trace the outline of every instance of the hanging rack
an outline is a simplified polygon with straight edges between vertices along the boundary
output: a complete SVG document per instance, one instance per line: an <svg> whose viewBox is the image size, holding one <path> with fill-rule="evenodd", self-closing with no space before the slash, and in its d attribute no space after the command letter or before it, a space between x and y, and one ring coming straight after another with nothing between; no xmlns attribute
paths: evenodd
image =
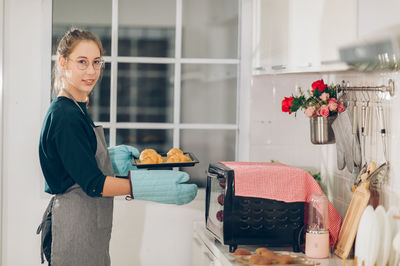
<svg viewBox="0 0 400 266"><path fill-rule="evenodd" d="M349 91L374 91L385 92L389 92L390 96L394 97L395 88L394 83L395 82L391 79L388 80L388 85L374 86L347 86L347 83L343 80L341 85L339 85L338 92L344 91L342 92Z"/></svg>

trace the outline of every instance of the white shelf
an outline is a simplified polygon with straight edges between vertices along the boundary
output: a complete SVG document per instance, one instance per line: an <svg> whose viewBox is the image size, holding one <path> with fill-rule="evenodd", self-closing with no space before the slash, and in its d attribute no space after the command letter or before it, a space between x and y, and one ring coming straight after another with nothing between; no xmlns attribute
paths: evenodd
<svg viewBox="0 0 400 266"><path fill-rule="evenodd" d="M303 73L312 73L331 72L335 72L348 71L353 69L345 63L335 63L333 64L324 64L317 66L306 66L288 67L284 69L275 70L270 67L261 67L253 70L253 76L262 75L276 75L280 74Z"/></svg>

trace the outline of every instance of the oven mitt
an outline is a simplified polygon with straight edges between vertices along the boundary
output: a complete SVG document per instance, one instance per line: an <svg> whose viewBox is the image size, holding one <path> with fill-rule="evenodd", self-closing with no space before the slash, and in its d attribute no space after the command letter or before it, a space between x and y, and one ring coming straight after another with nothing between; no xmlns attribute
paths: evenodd
<svg viewBox="0 0 400 266"><path fill-rule="evenodd" d="M137 149L131 146L125 145L117 145L119 146L109 147L108 149L113 169L114 169L114 174L118 176L127 176L129 171L135 169L136 169L136 167L132 165L132 160L135 158L139 158L140 153Z"/></svg>
<svg viewBox="0 0 400 266"><path fill-rule="evenodd" d="M338 169L341 170L346 166L347 166L348 171L353 172L354 164L352 145L353 134L352 133L352 126L349 114L346 110L338 115L338 116L332 124L332 128L334 132L336 141Z"/></svg>
<svg viewBox="0 0 400 266"><path fill-rule="evenodd" d="M129 172L129 176L132 186L132 198L168 204L182 205L191 202L195 197L197 193L197 184L182 184L188 181L190 177L186 172L169 170L134 170Z"/></svg>

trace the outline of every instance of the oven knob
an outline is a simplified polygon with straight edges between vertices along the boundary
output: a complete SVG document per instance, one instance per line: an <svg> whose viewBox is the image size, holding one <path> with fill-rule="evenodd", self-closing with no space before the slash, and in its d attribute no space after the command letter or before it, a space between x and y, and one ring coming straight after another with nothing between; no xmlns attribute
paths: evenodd
<svg viewBox="0 0 400 266"><path fill-rule="evenodd" d="M217 220L221 222L223 221L223 211L221 210L217 212L216 215Z"/></svg>
<svg viewBox="0 0 400 266"><path fill-rule="evenodd" d="M220 194L217 199L219 204L222 206L224 205L224 195L222 194Z"/></svg>

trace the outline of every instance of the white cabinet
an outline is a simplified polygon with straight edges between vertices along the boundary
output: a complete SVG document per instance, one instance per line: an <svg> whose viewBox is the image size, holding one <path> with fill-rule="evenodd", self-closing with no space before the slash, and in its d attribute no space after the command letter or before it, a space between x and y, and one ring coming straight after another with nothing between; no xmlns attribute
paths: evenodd
<svg viewBox="0 0 400 266"><path fill-rule="evenodd" d="M228 246L223 245L217 241L215 239L205 228L204 223L193 223L192 253L192 266L237 266L242 265L235 262L234 258L230 255Z"/></svg>
<svg viewBox="0 0 400 266"><path fill-rule="evenodd" d="M206 245L201 239L198 234L198 233L195 232L193 236L192 249L192 266L214 266L221 265L218 261L215 255L210 251Z"/></svg>
<svg viewBox="0 0 400 266"><path fill-rule="evenodd" d="M253 63L254 69L262 68L266 71L301 71L326 70L327 66L338 63L338 47L353 41L357 39L357 0L256 0L254 4L254 14Z"/></svg>
<svg viewBox="0 0 400 266"><path fill-rule="evenodd" d="M400 16L398 15L400 8L400 1L396 0L363 0L359 2L359 28L358 32L361 39L370 35L378 32L383 30L400 25Z"/></svg>

